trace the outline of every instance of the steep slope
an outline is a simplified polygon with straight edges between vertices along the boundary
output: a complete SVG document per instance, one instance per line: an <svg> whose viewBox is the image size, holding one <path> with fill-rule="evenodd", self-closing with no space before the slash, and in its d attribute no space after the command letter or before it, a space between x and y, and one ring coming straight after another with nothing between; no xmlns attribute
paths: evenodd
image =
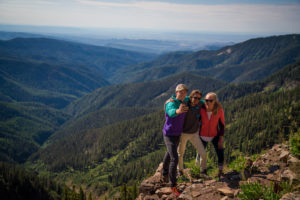
<svg viewBox="0 0 300 200"><path fill-rule="evenodd" d="M121 121L127 120L157 111L153 108L131 107L125 107L123 108L105 108L84 114L84 115L72 118L60 127L58 131L54 133L52 137L50 137L48 143L51 143L64 137L68 137L74 134L79 134L83 131L89 129L101 128Z"/></svg>
<svg viewBox="0 0 300 200"><path fill-rule="evenodd" d="M26 161L29 156L33 153L37 151L42 144L46 141L51 134L58 130L59 126L63 124L69 117L69 116L65 114L60 111L46 106L42 104L34 103L8 103L0 102L0 160L10 162L22 162Z"/></svg>
<svg viewBox="0 0 300 200"><path fill-rule="evenodd" d="M171 53L158 58L154 61L133 66L126 67L120 70L113 76L113 80L120 82L141 82L147 80L153 80L172 75L173 74L184 71L192 71L201 75L212 77L230 82L241 82L261 79L275 72L286 65L293 63L298 60L300 60L300 35L296 34L292 35L287 35L253 39L234 45L225 47L219 50L213 51L200 51L193 53Z"/></svg>
<svg viewBox="0 0 300 200"><path fill-rule="evenodd" d="M94 70L84 66L79 67L73 66L59 65L31 62L22 60L4 59L0 59L0 76L1 86L0 99L3 101L9 101L26 102L31 101L40 102L57 108L61 108L67 105L71 101L97 88L105 86L109 84L101 75Z"/></svg>
<svg viewBox="0 0 300 200"><path fill-rule="evenodd" d="M41 178L36 174L27 171L19 166L10 165L5 163L0 162L0 178L1 198L6 199L15 200L20 199L43 200L54 200L61 199L63 190L62 186L58 184L49 178L44 178L46 177Z"/></svg>
<svg viewBox="0 0 300 200"><path fill-rule="evenodd" d="M275 91L280 89L282 90L295 88L300 86L300 62L289 65L283 68L277 72L260 81L251 82L245 83L239 83L229 84L217 91L220 101L227 101L239 98L243 96L253 94L251 93L266 92Z"/></svg>

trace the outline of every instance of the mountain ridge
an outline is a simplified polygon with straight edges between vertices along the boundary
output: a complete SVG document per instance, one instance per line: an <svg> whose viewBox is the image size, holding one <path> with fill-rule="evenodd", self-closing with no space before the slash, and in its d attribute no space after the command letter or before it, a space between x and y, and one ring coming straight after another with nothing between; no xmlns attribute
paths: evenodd
<svg viewBox="0 0 300 200"><path fill-rule="evenodd" d="M117 71L113 77L120 82L137 82L153 80L171 75L183 71L191 71L203 75L208 76L229 82L236 82L256 80L263 78L288 64L295 62L300 59L300 34L292 34L290 35L274 36L263 38L259 38L248 40L244 42L229 46L224 47L218 50L210 51L200 51L187 54L176 53L171 53L150 62L123 68ZM257 71L251 71L254 66ZM263 73L259 72L264 69ZM262 73L257 75L257 72Z"/></svg>

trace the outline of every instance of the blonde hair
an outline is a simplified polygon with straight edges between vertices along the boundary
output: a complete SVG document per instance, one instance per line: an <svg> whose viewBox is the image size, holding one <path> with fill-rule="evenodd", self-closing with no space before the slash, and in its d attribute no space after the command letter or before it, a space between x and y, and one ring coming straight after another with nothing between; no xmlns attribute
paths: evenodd
<svg viewBox="0 0 300 200"><path fill-rule="evenodd" d="M215 103L214 104L213 111L211 111L215 114L213 115L217 115L219 109L222 109L222 105L221 104L218 100L216 93L210 92L208 93L207 93L205 98L206 100L206 97L211 96Z"/></svg>

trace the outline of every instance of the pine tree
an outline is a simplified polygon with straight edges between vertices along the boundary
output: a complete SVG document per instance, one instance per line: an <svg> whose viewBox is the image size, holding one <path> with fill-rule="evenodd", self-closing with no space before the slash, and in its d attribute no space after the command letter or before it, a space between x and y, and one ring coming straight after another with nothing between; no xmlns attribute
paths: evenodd
<svg viewBox="0 0 300 200"><path fill-rule="evenodd" d="M128 195L127 192L127 187L125 183L123 183L121 187L120 192L121 193L120 196L121 200L127 200Z"/></svg>
<svg viewBox="0 0 300 200"><path fill-rule="evenodd" d="M87 199L85 197L85 196L84 192L81 186L80 188L80 192L79 196L80 198L78 199L83 200Z"/></svg>
<svg viewBox="0 0 300 200"><path fill-rule="evenodd" d="M91 193L89 193L88 200L93 200Z"/></svg>

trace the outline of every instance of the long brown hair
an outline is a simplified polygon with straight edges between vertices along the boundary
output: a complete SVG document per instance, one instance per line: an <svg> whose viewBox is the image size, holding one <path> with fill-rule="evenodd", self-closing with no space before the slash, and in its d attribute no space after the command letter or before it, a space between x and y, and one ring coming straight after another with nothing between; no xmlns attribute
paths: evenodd
<svg viewBox="0 0 300 200"><path fill-rule="evenodd" d="M215 103L214 104L213 111L211 111L215 114L213 115L217 115L219 109L222 109L222 105L218 100L216 93L210 92L208 93L207 93L205 98L206 100L206 97L211 96L213 99Z"/></svg>

